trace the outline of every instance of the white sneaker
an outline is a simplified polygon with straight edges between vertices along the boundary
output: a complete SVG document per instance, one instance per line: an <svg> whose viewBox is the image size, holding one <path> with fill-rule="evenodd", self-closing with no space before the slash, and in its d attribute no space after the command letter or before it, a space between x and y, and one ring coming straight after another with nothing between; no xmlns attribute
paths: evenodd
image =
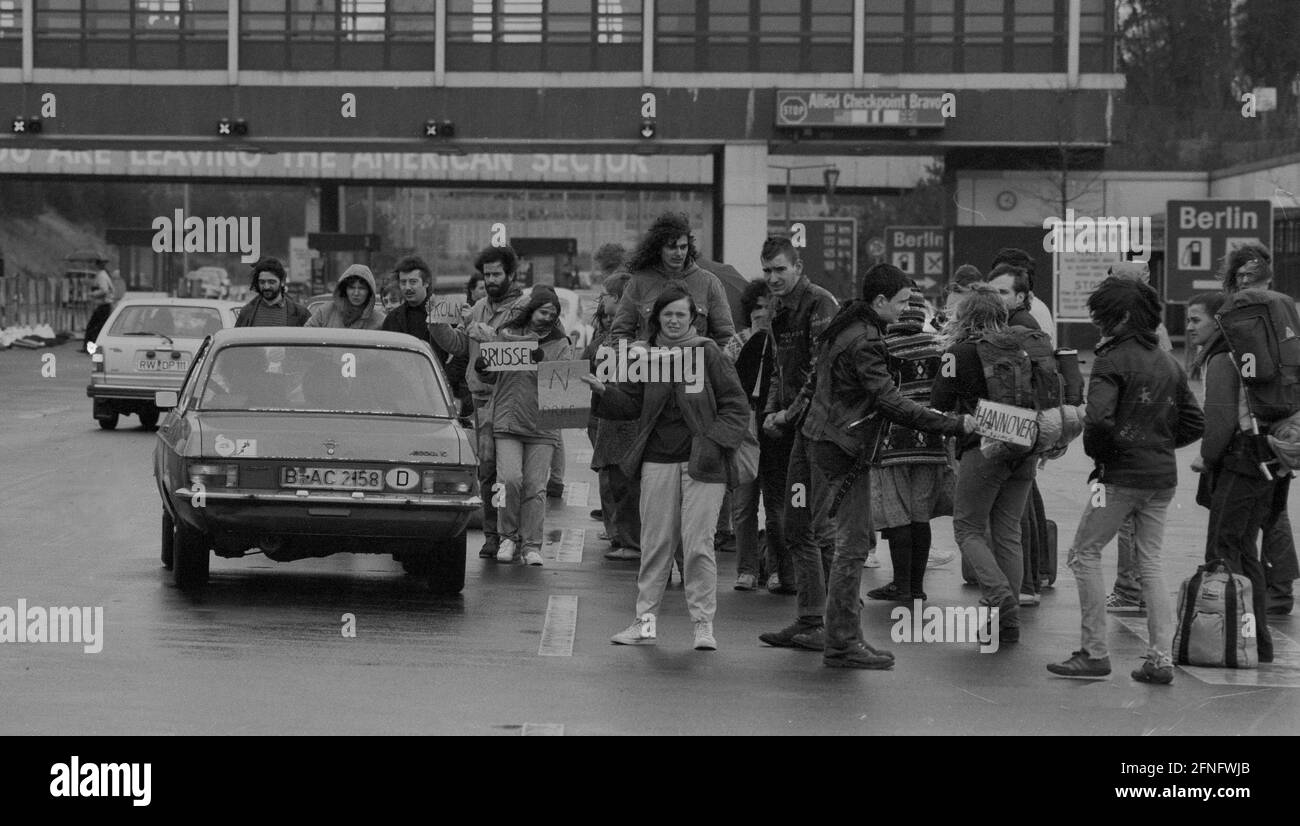
<svg viewBox="0 0 1300 826"><path fill-rule="evenodd" d="M498 562L508 563L514 561L516 550L516 544L514 540L502 537L496 557Z"/></svg>
<svg viewBox="0 0 1300 826"><path fill-rule="evenodd" d="M611 643L621 645L656 644L655 618L654 614L647 613L637 618L627 629L611 637Z"/></svg>
<svg viewBox="0 0 1300 826"><path fill-rule="evenodd" d="M864 563L864 568L877 568L881 567L879 560L875 551L870 551Z"/></svg>
<svg viewBox="0 0 1300 826"><path fill-rule="evenodd" d="M713 635L712 624L710 621L696 621L694 624L694 646L695 650L717 650L717 643Z"/></svg>
<svg viewBox="0 0 1300 826"><path fill-rule="evenodd" d="M938 552L932 551L927 563L927 568L934 568L943 566L951 562L956 558L957 554L956 550L947 550Z"/></svg>
<svg viewBox="0 0 1300 826"><path fill-rule="evenodd" d="M525 554L524 559L525 563L530 566L543 566L543 558L539 551L535 550L530 550Z"/></svg>

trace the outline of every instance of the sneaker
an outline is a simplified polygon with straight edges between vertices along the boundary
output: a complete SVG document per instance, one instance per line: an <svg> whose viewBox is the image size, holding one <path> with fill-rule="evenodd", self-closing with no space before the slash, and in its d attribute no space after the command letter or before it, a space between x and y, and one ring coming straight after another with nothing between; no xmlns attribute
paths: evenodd
<svg viewBox="0 0 1300 826"><path fill-rule="evenodd" d="M543 558L539 551L535 550L530 550L525 554L524 559L525 564L532 566L543 566Z"/></svg>
<svg viewBox="0 0 1300 826"><path fill-rule="evenodd" d="M866 568L877 568L881 567L879 560L875 551L871 551L865 559L863 567Z"/></svg>
<svg viewBox="0 0 1300 826"><path fill-rule="evenodd" d="M491 559L496 557L499 547L499 537L494 536L486 538L484 543L480 550L479 555L480 558Z"/></svg>
<svg viewBox="0 0 1300 826"><path fill-rule="evenodd" d="M743 591L754 591L757 587L757 577L753 574L744 573L738 576L734 585L734 590Z"/></svg>
<svg viewBox="0 0 1300 826"><path fill-rule="evenodd" d="M1023 607L1037 607L1040 603L1040 598L1038 594L1032 593L1025 593L1023 592L1019 594L1019 605Z"/></svg>
<svg viewBox="0 0 1300 826"><path fill-rule="evenodd" d="M1091 658L1083 651L1075 651L1070 659L1062 663L1053 663L1046 666L1047 670L1053 674L1062 677L1088 679L1095 679L1107 677L1111 672L1109 657Z"/></svg>
<svg viewBox="0 0 1300 826"><path fill-rule="evenodd" d="M767 590L771 593L781 595L793 595L797 593L797 589L793 587L783 584L778 574L772 574L767 581Z"/></svg>
<svg viewBox="0 0 1300 826"><path fill-rule="evenodd" d="M712 622L703 620L694 622L694 649L712 651L717 649L717 643L713 635Z"/></svg>
<svg viewBox="0 0 1300 826"><path fill-rule="evenodd" d="M514 561L516 550L516 543L510 538L500 540L499 548L496 557L497 561L503 563L509 563Z"/></svg>
<svg viewBox="0 0 1300 826"><path fill-rule="evenodd" d="M1165 685L1171 684L1173 680L1173 665L1157 666L1150 660L1145 660L1141 666L1131 672L1132 679L1141 682Z"/></svg>
<svg viewBox="0 0 1300 826"><path fill-rule="evenodd" d="M885 656L883 652L874 652L865 646L860 646L840 651L827 651L823 657L823 665L827 667L879 670L886 670L894 668L895 661L892 656Z"/></svg>
<svg viewBox="0 0 1300 826"><path fill-rule="evenodd" d="M795 622L777 632L767 632L759 635L759 640L770 646L777 647L794 647L793 640L795 636L814 630L819 630L824 627L820 624L810 624L796 620Z"/></svg>
<svg viewBox="0 0 1300 826"><path fill-rule="evenodd" d="M777 591L781 586L781 582L778 574L774 573L768 577L766 584L767 591Z"/></svg>
<svg viewBox="0 0 1300 826"><path fill-rule="evenodd" d="M957 551L953 550L941 552L936 552L932 550L927 563L927 568L938 568L951 562L957 557Z"/></svg>
<svg viewBox="0 0 1300 826"><path fill-rule="evenodd" d="M655 614L646 613L637 618L628 628L611 637L611 644L628 645L651 645L656 644Z"/></svg>
<svg viewBox="0 0 1300 826"><path fill-rule="evenodd" d="M1113 592L1107 596L1105 606L1108 612L1129 612L1141 610L1141 602L1127 598L1117 593Z"/></svg>
<svg viewBox="0 0 1300 826"><path fill-rule="evenodd" d="M881 600L910 603L912 600L912 595L897 587L895 583L892 582L886 585L867 592L867 597L874 600Z"/></svg>
<svg viewBox="0 0 1300 826"><path fill-rule="evenodd" d="M801 633L795 634L791 640L793 647L813 651L825 651L825 631L824 627L818 627Z"/></svg>
<svg viewBox="0 0 1300 826"><path fill-rule="evenodd" d="M606 559L624 561L638 561L642 558L639 550L623 546L615 546L603 555Z"/></svg>

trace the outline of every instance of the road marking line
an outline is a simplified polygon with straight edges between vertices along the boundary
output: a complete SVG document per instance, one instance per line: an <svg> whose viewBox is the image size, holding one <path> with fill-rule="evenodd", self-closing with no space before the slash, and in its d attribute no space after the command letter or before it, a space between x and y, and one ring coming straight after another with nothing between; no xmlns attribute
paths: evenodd
<svg viewBox="0 0 1300 826"><path fill-rule="evenodd" d="M564 502L567 507L586 507L590 496L590 486L589 482L583 481L566 482Z"/></svg>
<svg viewBox="0 0 1300 826"><path fill-rule="evenodd" d="M1275 662L1268 664L1261 664L1254 668L1244 669L1219 668L1176 665L1177 668L1208 684L1268 687L1300 688L1300 645L1274 628L1270 628L1274 643ZM1125 617L1115 617L1117 621L1146 644L1147 640L1147 622L1145 618Z"/></svg>
<svg viewBox="0 0 1300 826"><path fill-rule="evenodd" d="M586 529L578 528L563 529L555 553L556 562L579 564L583 561L583 549Z"/></svg>
<svg viewBox="0 0 1300 826"><path fill-rule="evenodd" d="M564 727L562 724L546 723L525 723L522 728L521 736L564 736Z"/></svg>
<svg viewBox="0 0 1300 826"><path fill-rule="evenodd" d="M576 451L574 461L584 467L590 465L594 454L593 450L587 449Z"/></svg>
<svg viewBox="0 0 1300 826"><path fill-rule="evenodd" d="M578 604L578 597L574 595L551 595L548 600L548 605L538 652L538 656L571 656L575 639Z"/></svg>

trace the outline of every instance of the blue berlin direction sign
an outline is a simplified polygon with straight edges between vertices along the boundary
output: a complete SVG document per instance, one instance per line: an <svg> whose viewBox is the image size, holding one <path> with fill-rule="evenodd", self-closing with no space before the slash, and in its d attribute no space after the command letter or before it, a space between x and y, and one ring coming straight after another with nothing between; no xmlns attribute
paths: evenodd
<svg viewBox="0 0 1300 826"><path fill-rule="evenodd" d="M1166 301L1185 302L1197 293L1220 290L1222 286L1216 275L1225 256L1234 249L1248 243L1262 244L1272 249L1272 204L1266 200L1237 200L1202 199L1198 200L1171 200L1167 202L1165 245Z"/></svg>
<svg viewBox="0 0 1300 826"><path fill-rule="evenodd" d="M775 125L779 127L908 127L944 127L945 119L942 113L944 92L932 90L778 90Z"/></svg>
<svg viewBox="0 0 1300 826"><path fill-rule="evenodd" d="M943 283L947 275L947 232L943 226L900 226L885 228L885 261L898 267L915 280L924 289L930 289Z"/></svg>

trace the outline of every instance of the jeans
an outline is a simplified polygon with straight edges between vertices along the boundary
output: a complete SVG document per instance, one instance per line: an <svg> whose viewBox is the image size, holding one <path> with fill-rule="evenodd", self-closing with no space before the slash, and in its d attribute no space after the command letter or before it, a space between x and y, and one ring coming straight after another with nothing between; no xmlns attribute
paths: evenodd
<svg viewBox="0 0 1300 826"><path fill-rule="evenodd" d="M685 597L693 621L712 621L716 611L716 590L717 572L713 546L714 533L726 488L725 483L707 483L694 480L687 474L688 463L647 463L642 464L640 481L641 543L642 553L638 578L637 617L649 612L657 616L673 563L674 553L679 545L683 548Z"/></svg>
<svg viewBox="0 0 1300 826"><path fill-rule="evenodd" d="M1271 634L1266 619L1266 587L1264 570L1256 545L1256 537L1270 516L1277 485L1285 483L1281 480L1267 480L1260 476L1243 475L1226 468L1217 473L1212 493L1206 551L1206 559L1217 557L1225 560L1231 572L1244 575L1251 581L1258 656L1262 662L1271 662L1273 654Z"/></svg>
<svg viewBox="0 0 1300 826"><path fill-rule="evenodd" d="M783 584L792 584L797 582L792 554L787 541L788 532L787 517L790 488L787 482L791 455L795 439L794 431L784 431L774 439L760 429L758 436L760 451L758 483L760 487L765 515L765 525L767 544L767 557L761 567L765 567L768 574L776 573Z"/></svg>
<svg viewBox="0 0 1300 826"><path fill-rule="evenodd" d="M498 480L505 485L505 506L497 510L500 536L517 540L520 552L541 551L546 508L546 485L554 447L551 443L526 442L506 436L497 436L496 441L496 471Z"/></svg>
<svg viewBox="0 0 1300 826"><path fill-rule="evenodd" d="M761 488L759 480L755 480L738 486L731 491L732 520L735 528L735 538L737 554L737 575L749 574L757 577L759 573L758 544L758 507ZM765 508L771 508L771 504L765 503Z"/></svg>
<svg viewBox="0 0 1300 826"><path fill-rule="evenodd" d="M1019 628L1019 592L1023 577L1023 553L1021 541L1021 522L1035 472L1035 458L1031 456L1009 459L986 459L977 447L965 451L960 461L955 493L953 526L955 538L982 592L981 604L999 608L1001 628Z"/></svg>
<svg viewBox="0 0 1300 826"><path fill-rule="evenodd" d="M827 587L825 618L826 637L825 646L827 654L857 648L863 643L860 615L860 585L863 563L869 552L868 536L872 533L871 518L870 475L864 468L856 477L841 501L835 521L834 550ZM812 442L811 456L815 470L823 473L833 498L853 470L856 459L830 442Z"/></svg>
<svg viewBox="0 0 1300 826"><path fill-rule="evenodd" d="M1134 517L1130 516L1121 523L1117 534L1118 558L1118 567L1113 592L1126 600L1136 603L1141 600L1141 577L1137 559L1134 552L1135 530Z"/></svg>
<svg viewBox="0 0 1300 826"><path fill-rule="evenodd" d="M823 618L826 607L826 585L836 548L835 527L828 513L835 491L828 479L827 470L816 461L809 462L810 442L800 433L795 436L790 458L784 497L787 547L792 559L797 590L797 612L800 617ZM846 509L841 503L841 513Z"/></svg>
<svg viewBox="0 0 1300 826"><path fill-rule="evenodd" d="M477 441L476 449L478 461L477 474L480 485L480 495L483 501L482 510L483 514L482 523L486 543L496 543L499 539L497 509L493 503L494 487L496 481L496 453L494 433L490 410L490 397L485 399L476 397L474 401L474 412Z"/></svg>
<svg viewBox="0 0 1300 826"><path fill-rule="evenodd" d="M1289 610L1293 607L1292 583L1300 574L1294 538L1286 508L1291 477L1285 477L1277 484L1271 513L1263 528L1262 552L1267 590L1267 601L1270 608L1275 606Z"/></svg>
<svg viewBox="0 0 1300 826"><path fill-rule="evenodd" d="M606 534L614 546L640 549L639 480L635 478L629 479L617 465L609 465L598 471L602 517Z"/></svg>
<svg viewBox="0 0 1300 826"><path fill-rule="evenodd" d="M1141 594L1146 603L1148 622L1148 642L1147 657L1157 668L1172 665L1173 611L1160 556L1167 510L1177 488L1143 489L1108 484L1104 486L1104 499L1094 499L1103 489L1098 488L1089 496L1069 553L1068 564L1076 578L1082 615L1080 648L1091 658L1107 657L1107 619L1105 582L1101 564L1102 551L1123 526L1131 525L1133 562L1140 574Z"/></svg>

